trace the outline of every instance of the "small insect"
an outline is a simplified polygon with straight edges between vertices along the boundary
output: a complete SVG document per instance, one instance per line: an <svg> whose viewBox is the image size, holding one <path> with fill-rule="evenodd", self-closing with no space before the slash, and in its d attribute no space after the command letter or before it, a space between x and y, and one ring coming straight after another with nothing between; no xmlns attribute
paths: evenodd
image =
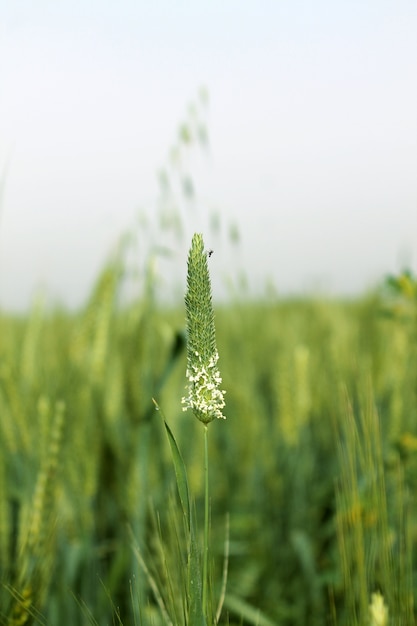
<svg viewBox="0 0 417 626"><path fill-rule="evenodd" d="M208 257L210 258L214 252L215 251L211 249L210 248L207 252Z"/></svg>

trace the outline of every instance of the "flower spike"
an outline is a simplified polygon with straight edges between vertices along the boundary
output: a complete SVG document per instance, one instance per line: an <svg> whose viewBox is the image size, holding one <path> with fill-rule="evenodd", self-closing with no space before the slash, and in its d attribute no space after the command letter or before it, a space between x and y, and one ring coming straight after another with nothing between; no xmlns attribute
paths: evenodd
<svg viewBox="0 0 417 626"><path fill-rule="evenodd" d="M185 299L187 322L187 368L186 375L188 382L188 396L182 399L184 411L191 408L198 419L206 424L217 418L226 419L221 410L225 407L224 397L225 391L219 388L222 381L217 365L219 358L216 345L214 317L212 302L211 287L206 254L202 234L194 234L188 258L187 290Z"/></svg>

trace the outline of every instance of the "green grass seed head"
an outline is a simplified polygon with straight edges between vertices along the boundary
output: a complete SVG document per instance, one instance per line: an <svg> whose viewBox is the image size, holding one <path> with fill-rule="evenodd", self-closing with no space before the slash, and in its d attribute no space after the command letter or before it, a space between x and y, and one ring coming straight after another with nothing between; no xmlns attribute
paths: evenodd
<svg viewBox="0 0 417 626"><path fill-rule="evenodd" d="M372 594L371 603L369 607L370 617L370 626L388 626L388 609L385 603L382 595L378 592Z"/></svg>
<svg viewBox="0 0 417 626"><path fill-rule="evenodd" d="M215 334L214 314L212 302L211 286L207 260L208 254L204 248L203 238L201 234L194 234L188 258L187 292L185 298L187 325L187 364L188 396L182 399L183 410L192 409L196 417L206 425L216 418L226 418L221 412L225 405L224 397L225 391L219 388L222 381L217 365L218 357Z"/></svg>

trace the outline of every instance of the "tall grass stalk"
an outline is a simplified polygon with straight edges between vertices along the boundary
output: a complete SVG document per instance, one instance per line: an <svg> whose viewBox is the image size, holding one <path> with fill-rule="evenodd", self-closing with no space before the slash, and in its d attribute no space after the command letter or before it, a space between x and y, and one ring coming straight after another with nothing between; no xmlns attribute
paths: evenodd
<svg viewBox="0 0 417 626"><path fill-rule="evenodd" d="M365 624L367 617L371 613L371 626L384 626L389 623L407 626L413 623L411 564L408 557L411 553L407 529L408 523L404 494L403 479L396 463L388 470L384 464L380 419L373 402L373 393L369 384L366 389L366 396L356 415L349 397L346 402L346 413L339 444L341 467L341 481L337 490L337 528L344 585L349 608L349 626ZM388 623L388 606L390 618Z"/></svg>
<svg viewBox="0 0 417 626"><path fill-rule="evenodd" d="M187 293L185 297L187 320L187 385L188 395L182 399L184 410L191 408L196 416L204 424L204 531L202 572L200 566L200 550L198 546L195 515L189 489L186 467L174 436L164 417L164 423L169 442L176 475L176 479L187 537L187 578L182 582L172 580L172 574L166 569L168 589L179 584L185 594L181 611L187 625L198 626L206 626L215 622L215 612L208 601L209 585L209 529L210 525L209 506L209 482L208 423L217 417L224 417L220 411L224 406L224 391L219 389L221 380L217 365L218 355L215 340L214 315L213 311L206 253L201 235L194 235L188 259ZM158 589L157 597L167 620L166 607L171 606L170 619L175 623L179 623L175 615L178 611L174 601L162 601L162 590ZM143 566L144 561L140 557L140 563L146 574L151 587L155 586L154 579ZM167 555L163 549L163 559L165 563ZM159 411L159 405L155 401L155 406Z"/></svg>
<svg viewBox="0 0 417 626"><path fill-rule="evenodd" d="M208 571L209 545L209 465L208 442L208 424L216 418L224 418L222 411L225 405L224 396L225 391L220 389L221 378L217 366L218 356L215 335L214 313L212 303L211 285L209 275L207 259L210 253L205 251L203 238L201 234L194 234L188 258L187 292L185 297L187 320L187 364L188 396L182 399L186 409L191 408L196 416L204 425L204 488L205 494L203 572L203 591L202 602L204 615L209 619L208 597L209 575Z"/></svg>
<svg viewBox="0 0 417 626"><path fill-rule="evenodd" d="M204 427L204 460L205 492L205 503L204 526L204 542L203 565L203 594L202 601L204 614L207 615L207 605L208 583L208 567L209 545L209 467L208 444L208 428L206 424Z"/></svg>

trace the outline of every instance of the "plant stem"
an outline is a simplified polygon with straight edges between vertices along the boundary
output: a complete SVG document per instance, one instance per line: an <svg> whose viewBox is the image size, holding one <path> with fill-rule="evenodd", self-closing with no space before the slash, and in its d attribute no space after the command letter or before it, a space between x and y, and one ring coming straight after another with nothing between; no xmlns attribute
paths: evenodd
<svg viewBox="0 0 417 626"><path fill-rule="evenodd" d="M205 484L205 505L204 528L204 543L203 566L203 596L202 601L204 614L208 624L209 621L207 601L208 587L208 565L209 543L209 473L208 450L208 429L207 425L204 425L204 462Z"/></svg>

